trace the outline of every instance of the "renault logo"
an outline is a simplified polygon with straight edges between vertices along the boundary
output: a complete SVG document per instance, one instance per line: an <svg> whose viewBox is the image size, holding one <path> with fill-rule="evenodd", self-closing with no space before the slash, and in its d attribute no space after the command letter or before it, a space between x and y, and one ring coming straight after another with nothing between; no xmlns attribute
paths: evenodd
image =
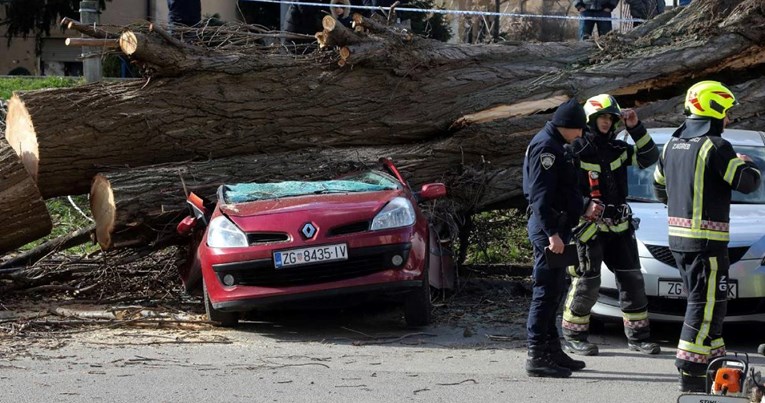
<svg viewBox="0 0 765 403"><path fill-rule="evenodd" d="M314 237L317 231L315 226L311 223L307 223L302 227L301 232L305 238L309 239Z"/></svg>

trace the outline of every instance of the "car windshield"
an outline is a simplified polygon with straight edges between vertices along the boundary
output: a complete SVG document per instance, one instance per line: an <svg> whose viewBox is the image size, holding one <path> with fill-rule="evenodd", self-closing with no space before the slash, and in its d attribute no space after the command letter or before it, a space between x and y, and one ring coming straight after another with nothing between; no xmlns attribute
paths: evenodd
<svg viewBox="0 0 765 403"><path fill-rule="evenodd" d="M399 183L390 177L382 173L374 171L367 171L346 176L339 180L317 181L286 181L274 183L242 183L223 186L222 192L225 202L229 204L242 203L261 200L310 195L340 193L348 193L369 192L399 189Z"/></svg>
<svg viewBox="0 0 765 403"><path fill-rule="evenodd" d="M633 201L654 202L658 202L654 195L653 184L653 176L655 168L655 164L648 168L640 170L630 166L628 169L629 200ZM735 191L732 192L732 203L745 204L765 204L765 185L761 185L757 190L749 194L745 194ZM757 165L762 173L765 168L765 147L739 146L734 146L736 152L750 156ZM656 145L661 149L663 145Z"/></svg>

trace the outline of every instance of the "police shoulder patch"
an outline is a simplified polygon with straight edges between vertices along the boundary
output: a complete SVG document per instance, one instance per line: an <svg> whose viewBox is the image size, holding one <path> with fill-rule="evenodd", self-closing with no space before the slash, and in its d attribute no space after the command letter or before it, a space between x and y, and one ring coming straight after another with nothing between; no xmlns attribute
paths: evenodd
<svg viewBox="0 0 765 403"><path fill-rule="evenodd" d="M540 161L543 168L547 170L548 169L552 167L555 161L555 155L551 153L542 153L540 156Z"/></svg>

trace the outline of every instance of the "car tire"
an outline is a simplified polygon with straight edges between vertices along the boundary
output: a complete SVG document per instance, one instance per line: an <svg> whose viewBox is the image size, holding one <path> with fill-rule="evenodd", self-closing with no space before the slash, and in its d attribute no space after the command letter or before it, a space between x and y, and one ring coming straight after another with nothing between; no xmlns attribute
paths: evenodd
<svg viewBox="0 0 765 403"><path fill-rule="evenodd" d="M432 307L428 271L427 264L424 268L423 282L422 287L418 287L415 291L410 292L406 297L404 307L404 315L407 326L412 327L419 327L428 325L431 320Z"/></svg>
<svg viewBox="0 0 765 403"><path fill-rule="evenodd" d="M239 320L240 312L225 312L217 310L213 307L208 294L206 284L203 279L203 290L205 310L208 320L213 323L214 326L225 327L233 327L237 325Z"/></svg>

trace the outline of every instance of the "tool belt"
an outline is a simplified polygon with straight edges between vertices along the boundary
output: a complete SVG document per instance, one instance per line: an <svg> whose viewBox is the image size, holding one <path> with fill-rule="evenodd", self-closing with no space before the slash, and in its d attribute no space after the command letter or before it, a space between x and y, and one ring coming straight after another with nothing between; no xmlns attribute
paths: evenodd
<svg viewBox="0 0 765 403"><path fill-rule="evenodd" d="M632 219L632 210L628 204L623 204L617 205L609 204L603 206L603 210L601 214L593 219L582 221L578 226L573 229L573 235L577 242L585 243L596 238L599 232L604 231L609 231L609 228L618 227L630 221L633 221L633 225L636 229L638 221Z"/></svg>
<svg viewBox="0 0 765 403"><path fill-rule="evenodd" d="M604 206L602 214L594 221L601 221L608 226L617 225L629 220L632 216L632 212L631 207L627 204L623 204L617 205L609 204Z"/></svg>

